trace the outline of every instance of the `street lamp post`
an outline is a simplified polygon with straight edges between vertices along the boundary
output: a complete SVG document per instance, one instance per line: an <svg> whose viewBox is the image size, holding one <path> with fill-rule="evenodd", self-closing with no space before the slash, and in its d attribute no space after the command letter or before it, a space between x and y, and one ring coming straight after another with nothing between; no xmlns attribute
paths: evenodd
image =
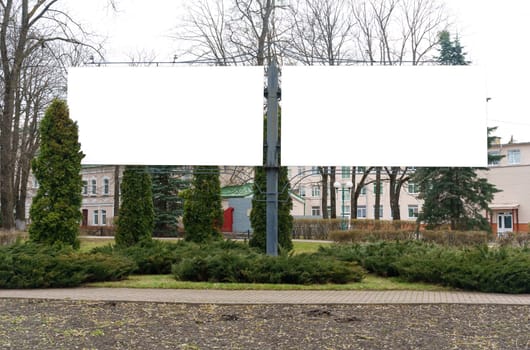
<svg viewBox="0 0 530 350"><path fill-rule="evenodd" d="M342 200L341 209L342 214L341 227L342 230L346 230L347 227L345 219L345 204L344 206L345 201L344 194L347 189L349 191L353 186L353 184L350 180L346 183L341 183L337 181L337 182L334 183L334 187L337 191L340 189L342 194L341 196Z"/></svg>

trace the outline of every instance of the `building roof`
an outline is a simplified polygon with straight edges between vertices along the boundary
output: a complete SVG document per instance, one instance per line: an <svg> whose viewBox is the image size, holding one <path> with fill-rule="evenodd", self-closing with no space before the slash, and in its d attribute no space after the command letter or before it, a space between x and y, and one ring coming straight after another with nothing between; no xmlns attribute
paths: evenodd
<svg viewBox="0 0 530 350"><path fill-rule="evenodd" d="M222 188L221 189L221 197L224 198L240 198L249 197L253 195L253 189L252 191L253 184L251 183L247 183L247 184L231 186L226 186Z"/></svg>

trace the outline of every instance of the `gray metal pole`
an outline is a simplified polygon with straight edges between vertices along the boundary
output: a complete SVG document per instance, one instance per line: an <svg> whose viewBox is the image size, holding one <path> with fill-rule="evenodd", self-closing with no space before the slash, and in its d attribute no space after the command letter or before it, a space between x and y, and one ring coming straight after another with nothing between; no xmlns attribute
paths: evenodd
<svg viewBox="0 0 530 350"><path fill-rule="evenodd" d="M268 67L268 78L267 119L267 136L266 141L267 149L267 153L265 165L266 175L266 254L272 256L278 256L278 182L279 168L278 145L279 126L278 119L278 69L274 61Z"/></svg>

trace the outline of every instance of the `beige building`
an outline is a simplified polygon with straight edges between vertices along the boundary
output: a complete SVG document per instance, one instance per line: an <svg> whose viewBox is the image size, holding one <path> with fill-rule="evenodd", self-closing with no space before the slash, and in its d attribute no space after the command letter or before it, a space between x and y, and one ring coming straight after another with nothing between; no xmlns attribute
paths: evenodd
<svg viewBox="0 0 530 350"><path fill-rule="evenodd" d="M498 144L491 148L489 152L505 156L499 161L490 165L489 170L482 174L502 192L497 193L490 207L494 215L489 216L494 232L528 232L528 224L530 220L530 142L524 143ZM114 206L115 166L84 166L82 170L83 188L83 200L82 204L83 226L109 226L113 224ZM297 217L323 217L321 178L317 167L303 166L288 167L289 177L291 184L293 203L292 216ZM351 167L336 167L336 181L340 184L339 188L327 188L329 201L329 191L336 191L336 209L337 217L349 218L351 209L349 182L351 182ZM400 215L402 220L415 220L423 202L417 198L418 192L417 186L411 182L405 182L400 193ZM358 201L357 215L359 219L373 219L375 215L375 171L369 174ZM223 186L228 186L234 183L248 183L252 177L252 169L240 167L227 169L225 167L221 169ZM380 216L383 220L392 220L390 205L388 181L382 181ZM28 218L32 198L38 185L34 179L30 178L27 205ZM365 168L356 167L358 182ZM229 203L225 200L223 204L226 210ZM383 170L382 179L388 178ZM124 168L120 167L119 179ZM329 203L326 210L331 211Z"/></svg>
<svg viewBox="0 0 530 350"><path fill-rule="evenodd" d="M319 217L323 216L321 176L317 167L298 166L289 168L289 176L293 192L306 200L301 211L293 212L293 216ZM336 209L337 217L349 218L351 214L350 188L352 176L352 167L338 166L336 170L336 180L339 184L338 188L327 188L328 194L328 204L331 190L336 192ZM375 219L375 171L372 171L367 177L357 204L357 219ZM401 220L416 220L418 213L421 209L421 201L417 199L417 187L411 182L406 182L402 188L400 194L400 214ZM385 171L382 169L381 198L379 212L381 220L392 220L388 181L383 181L386 177ZM364 167L356 167L356 180L358 183L365 169ZM329 203L326 210L331 211Z"/></svg>
<svg viewBox="0 0 530 350"><path fill-rule="evenodd" d="M484 173L490 183L495 184L497 188L502 191L494 195L494 199L490 206L493 213L490 217L490 221L494 231L501 234L504 232L529 232L528 224L530 220L530 142L522 143L496 144L489 150L490 154L505 156L500 160L489 164L489 171Z"/></svg>

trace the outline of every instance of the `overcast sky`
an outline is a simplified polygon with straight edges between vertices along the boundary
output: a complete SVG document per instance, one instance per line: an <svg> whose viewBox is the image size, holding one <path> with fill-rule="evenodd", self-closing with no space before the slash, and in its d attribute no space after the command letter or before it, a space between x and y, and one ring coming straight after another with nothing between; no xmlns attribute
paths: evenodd
<svg viewBox="0 0 530 350"><path fill-rule="evenodd" d="M501 136L503 142L508 142L511 137L520 142L530 142L530 65L526 62L530 56L530 46L527 41L530 36L530 0L444 0L455 19L453 29L458 32L462 44L468 54L467 58L475 64L484 67L486 76L488 96L492 98L488 104L488 126L499 126L496 135ZM107 9L105 0L73 1L70 6L76 6L77 14L87 26L108 38L106 49L106 59L110 61L130 61L130 57L141 53L147 57L154 56L161 61L171 61L178 50L178 43L169 37L183 11L182 6L184 0L118 0L119 12L113 12Z"/></svg>

